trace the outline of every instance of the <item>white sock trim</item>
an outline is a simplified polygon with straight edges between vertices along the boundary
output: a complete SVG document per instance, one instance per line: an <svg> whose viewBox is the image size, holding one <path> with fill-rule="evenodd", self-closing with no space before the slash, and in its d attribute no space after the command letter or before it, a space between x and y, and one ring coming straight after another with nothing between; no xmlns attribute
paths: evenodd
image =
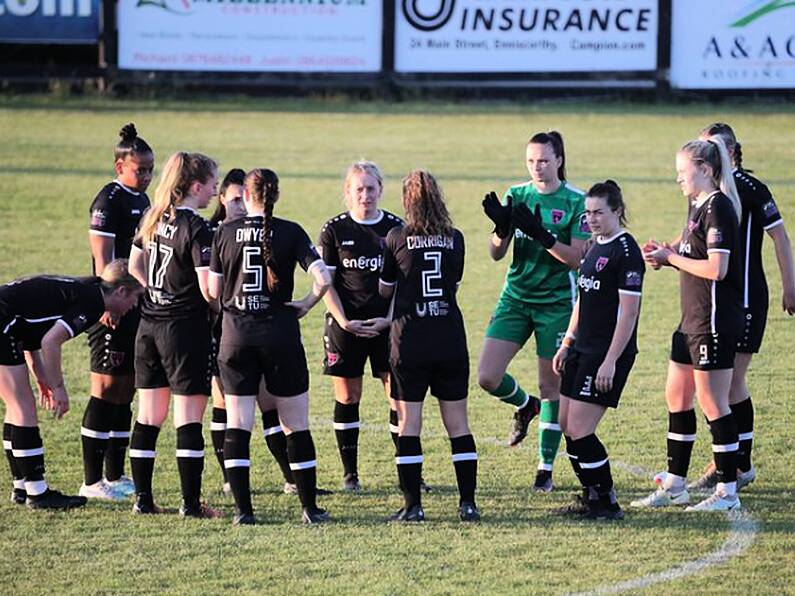
<svg viewBox="0 0 795 596"><path fill-rule="evenodd" d="M399 432L399 426L397 425L390 424L389 427L390 433L398 434Z"/></svg>
<svg viewBox="0 0 795 596"><path fill-rule="evenodd" d="M17 479L13 480L13 485L14 489L21 490L25 490L25 482L24 478L20 479Z"/></svg>
<svg viewBox="0 0 795 596"><path fill-rule="evenodd" d="M609 462L609 458L606 458L597 462L584 462L580 460L579 463L580 467L584 469L595 469L603 466Z"/></svg>
<svg viewBox="0 0 795 596"><path fill-rule="evenodd" d="M210 430L213 431L225 431L227 428L227 424L224 422L211 422L210 426Z"/></svg>
<svg viewBox="0 0 795 596"><path fill-rule="evenodd" d="M204 450L179 449L178 449L176 451L176 458L204 458Z"/></svg>
<svg viewBox="0 0 795 596"><path fill-rule="evenodd" d="M98 431L81 426L81 436L87 437L100 440L109 440L110 436L109 432Z"/></svg>
<svg viewBox="0 0 795 596"><path fill-rule="evenodd" d="M739 441L753 440L754 434L752 430L751 432L743 433L739 433L738 438Z"/></svg>
<svg viewBox="0 0 795 596"><path fill-rule="evenodd" d="M269 428L264 428L263 433L265 437L280 433L283 433L283 429L281 425L277 425L279 426L267 427Z"/></svg>
<svg viewBox="0 0 795 596"><path fill-rule="evenodd" d="M713 453L726 453L739 450L739 446L738 442L727 444L713 444L712 447Z"/></svg>
<svg viewBox="0 0 795 596"><path fill-rule="evenodd" d="M333 425L334 430L342 430L359 429L361 425L360 426L360 421L355 421L353 422L334 422Z"/></svg>
<svg viewBox="0 0 795 596"><path fill-rule="evenodd" d="M529 403L530 399L529 393L525 395L525 399L520 407L519 405L517 409L521 409L525 407Z"/></svg>
<svg viewBox="0 0 795 596"><path fill-rule="evenodd" d="M716 492L728 497L735 496L737 491L736 487L737 483L737 481L725 483L721 482L717 483L716 488Z"/></svg>
<svg viewBox="0 0 795 596"><path fill-rule="evenodd" d="M695 434L682 434L678 433L668 432L667 434L667 438L674 441L685 442L695 442L697 435Z"/></svg>
<svg viewBox="0 0 795 596"><path fill-rule="evenodd" d="M553 466L551 463L549 464L541 462L538 465L537 470L549 471L551 472L553 468Z"/></svg>
<svg viewBox="0 0 795 596"><path fill-rule="evenodd" d="M461 453L452 454L452 459L453 463L464 461L476 461L478 458L478 454L475 452L467 452Z"/></svg>
<svg viewBox="0 0 795 596"><path fill-rule="evenodd" d="M561 431L561 426L557 423L543 422L539 422L538 427L540 430L544 430Z"/></svg>
<svg viewBox="0 0 795 596"><path fill-rule="evenodd" d="M153 450L129 449L129 458L154 459L156 456L157 451Z"/></svg>
<svg viewBox="0 0 795 596"><path fill-rule="evenodd" d="M12 449L12 454L15 458L19 458L32 457L44 454L44 450L43 446L38 448L26 449Z"/></svg>
<svg viewBox="0 0 795 596"><path fill-rule="evenodd" d="M111 430L109 433L109 438L112 439L117 439L130 438L131 434L130 431L117 431Z"/></svg>
<svg viewBox="0 0 795 596"><path fill-rule="evenodd" d="M3 440L3 448L6 450L12 450L12 444L10 440Z"/></svg>
<svg viewBox="0 0 795 596"><path fill-rule="evenodd" d="M404 465L419 464L423 463L424 459L423 455L419 455L401 456L395 456L395 461L397 465Z"/></svg>
<svg viewBox="0 0 795 596"><path fill-rule="evenodd" d="M45 480L39 480L37 481L25 481L25 489L28 496L38 496L44 493L49 488Z"/></svg>
<svg viewBox="0 0 795 596"><path fill-rule="evenodd" d="M316 460L307 460L309 461L297 462L290 462L290 469L295 471L296 470L302 470L314 468L316 467Z"/></svg>
<svg viewBox="0 0 795 596"><path fill-rule="evenodd" d="M240 468L242 467L249 468L251 465L250 459L224 459L224 465L225 469L236 468Z"/></svg>

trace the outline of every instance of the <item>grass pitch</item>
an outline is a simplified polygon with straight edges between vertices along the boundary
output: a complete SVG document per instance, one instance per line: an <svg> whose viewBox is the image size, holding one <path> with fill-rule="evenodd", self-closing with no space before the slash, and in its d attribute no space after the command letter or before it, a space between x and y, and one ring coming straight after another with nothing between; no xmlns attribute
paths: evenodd
<svg viewBox="0 0 795 596"><path fill-rule="evenodd" d="M399 180L411 167L429 168L441 182L457 226L464 231L468 245L466 271L459 299L466 319L473 372L488 319L501 287L507 262L492 263L485 252L491 227L479 209L482 194L526 179L523 144L534 131L556 129L565 135L569 180L583 189L608 176L619 181L629 205L631 231L641 243L649 236L666 239L678 234L687 209L674 181L674 151L710 121L731 122L742 139L746 165L769 183L786 218L795 213L795 111L784 106L641 106L605 103L487 104L361 104L272 101L123 102L4 98L0 100L0 281L42 272L88 275L90 264L87 236L88 207L97 190L112 177L112 150L120 127L131 120L156 151L157 167L175 150L203 151L219 160L222 169L268 166L280 174L282 190L277 215L299 221L314 238L325 219L341 211L341 176L348 163L363 156L380 164L387 177L383 207L399 213ZM168 515L141 519L130 515L130 504L96 504L65 515L31 512L0 500L1 584L3 593L222 593L331 593L563 593L594 590L673 569L749 537L748 523L735 533L724 515L628 510L624 523L587 523L548 517L547 510L566 501L577 485L566 460L558 459L554 493L540 496L529 491L537 461L535 427L521 448L509 449L504 444L512 411L478 389L474 373L470 383L470 417L480 456L478 501L484 516L480 525L460 525L456 516L457 496L449 451L433 398L429 398L424 433L425 479L436 488L424 501L429 522L417 527L388 526L383 519L400 506L384 397L372 379L366 382L360 450L363 493L320 498L336 521L321 528L302 527L296 498L279 494L280 476L258 433L252 439L254 503L263 525L233 529L230 519L199 522ZM769 240L764 250L772 301L765 345L753 362L749 379L756 406L755 462L760 478L740 496L758 531L750 548L725 563L661 585L664 590L706 593L785 593L795 586L792 405L795 366L789 352L795 323L780 312L780 280ZM652 488L646 474L664 468L667 424L663 394L669 338L678 320L678 286L672 271L647 275L639 333L640 352L619 409L608 414L599 432L611 456L619 498L624 505ZM64 366L73 409L62 422L41 414L49 481L56 488L75 492L82 481L79 429L88 389L88 350L84 336L66 345ZM342 475L330 422L333 404L330 382L321 375L321 306L303 320L303 335L311 370L311 412L321 487L338 488ZM161 435L154 482L157 501L175 511L179 501L173 430L167 425ZM208 448L203 491L211 503L231 513L232 501L221 494L221 474ZM508 369L532 392L537 380L533 340ZM697 474L709 455L708 429L702 421L690 473ZM2 486L11 488L3 463ZM301 278L296 292L308 286Z"/></svg>

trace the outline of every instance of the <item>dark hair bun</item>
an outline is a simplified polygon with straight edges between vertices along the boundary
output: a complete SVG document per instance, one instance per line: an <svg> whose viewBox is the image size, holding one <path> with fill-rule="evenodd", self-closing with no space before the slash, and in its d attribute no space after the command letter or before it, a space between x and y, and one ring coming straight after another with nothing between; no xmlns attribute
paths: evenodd
<svg viewBox="0 0 795 596"><path fill-rule="evenodd" d="M605 182L606 185L609 185L614 187L618 190L620 191L621 189L619 185L615 181L611 179L607 179Z"/></svg>
<svg viewBox="0 0 795 596"><path fill-rule="evenodd" d="M138 136L138 134L134 124L132 123L128 123L120 130L119 134L123 142L124 141L131 141L135 140Z"/></svg>

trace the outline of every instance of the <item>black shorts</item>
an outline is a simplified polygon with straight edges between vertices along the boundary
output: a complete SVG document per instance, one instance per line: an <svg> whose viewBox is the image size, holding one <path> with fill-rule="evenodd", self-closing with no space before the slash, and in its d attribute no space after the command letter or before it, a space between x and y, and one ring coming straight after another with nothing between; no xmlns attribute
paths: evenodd
<svg viewBox="0 0 795 596"><path fill-rule="evenodd" d="M626 352L621 355L616 362L615 371L611 390L606 393L600 393L596 388L595 382L598 370L604 360L605 354L582 353L570 347L564 363L561 381L560 394L570 399L599 405L605 407L616 408L625 385L635 360L635 354Z"/></svg>
<svg viewBox="0 0 795 596"><path fill-rule="evenodd" d="M90 354L90 372L106 375L121 376L134 375L134 367L136 336L140 320L140 308L133 308L122 318L115 329L106 326L98 322L87 331Z"/></svg>
<svg viewBox="0 0 795 596"><path fill-rule="evenodd" d="M324 344L324 374L332 376L347 378L354 378L363 377L365 364L369 357L372 377L378 377L382 374L389 372L389 331L385 330L378 336L374 338L362 338L343 330L334 319L332 315L327 313L323 340Z"/></svg>
<svg viewBox="0 0 795 596"><path fill-rule="evenodd" d="M467 355L443 359L422 359L418 358L414 357L391 359L391 395L393 399L411 402L422 402L429 389L432 395L441 401L457 401L467 397L469 381L469 360Z"/></svg>
<svg viewBox="0 0 795 596"><path fill-rule="evenodd" d="M211 342L209 324L206 318L198 318L155 321L142 318L137 332L135 355L135 372L136 388L143 389L170 387L172 393L182 395L210 395L210 372Z"/></svg>
<svg viewBox="0 0 795 596"><path fill-rule="evenodd" d="M765 303L748 308L743 310L743 331L737 343L736 353L758 353L761 347L765 331L768 311L768 305Z"/></svg>
<svg viewBox="0 0 795 596"><path fill-rule="evenodd" d="M14 319L2 316L0 316L0 365L5 366L14 366L26 363L25 361L22 344L16 338L14 334Z"/></svg>
<svg viewBox="0 0 795 596"><path fill-rule="evenodd" d="M696 370L701 370L705 371L730 369L734 367L734 360L736 348L736 339L714 334L688 335L677 329L672 336L670 360L679 364L690 365Z"/></svg>
<svg viewBox="0 0 795 596"><path fill-rule="evenodd" d="M264 377L268 392L278 397L289 397L305 393L309 387L309 376L305 352L299 338L289 342L280 337L280 344L273 346L237 346L221 344L218 356L218 364L225 395L257 395L259 391L260 381Z"/></svg>

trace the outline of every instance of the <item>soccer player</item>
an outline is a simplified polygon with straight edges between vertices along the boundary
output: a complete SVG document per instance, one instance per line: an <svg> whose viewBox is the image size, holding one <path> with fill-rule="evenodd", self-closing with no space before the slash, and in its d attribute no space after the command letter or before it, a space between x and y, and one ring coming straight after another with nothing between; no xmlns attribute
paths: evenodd
<svg viewBox="0 0 795 596"><path fill-rule="evenodd" d="M422 451L420 437L423 402L428 389L438 399L443 422L450 440L459 493L459 518L463 521L479 521L480 513L475 503L477 456L475 442L468 425L467 404L469 365L465 328L456 296L464 271L464 239L462 233L454 228L435 177L426 171L414 170L403 181L402 197L406 222L405 227L395 227L387 235L378 289L384 299L394 298L390 335L391 395L397 402L399 414L399 432L396 463L405 504L391 519L400 522L422 522L425 516L421 501Z"/></svg>
<svg viewBox="0 0 795 596"><path fill-rule="evenodd" d="M209 324L207 282L212 236L208 223L196 210L207 206L217 187L217 164L204 154L179 152L171 156L164 166L155 194L155 203L143 218L131 252L130 269L145 286L142 316L136 339L135 364L136 385L139 391L139 408L131 439L130 455L136 496L133 512L137 514L158 513L152 494L152 479L156 454L156 444L160 429L167 416L171 394L174 394L174 422L176 429L176 452L182 492L181 516L202 518L218 516L215 512L200 501L204 454L202 420L210 391L211 338Z"/></svg>
<svg viewBox="0 0 795 596"><path fill-rule="evenodd" d="M233 525L256 524L250 493L250 437L254 422L255 403L263 377L269 393L275 396L279 419L286 435L288 457L302 507L302 517L305 523L315 524L329 520L328 512L316 506L316 454L308 423L309 381L306 358L301 340L299 321L321 298L331 283L331 277L304 230L297 223L273 217L273 208L279 197L278 175L267 169L254 169L245 178L244 201L248 216L223 225L213 242L210 283L210 295L220 298L224 312L218 362L225 393L228 420L224 446L224 462L236 505ZM301 300L292 300L293 279L296 263L312 275L313 285L309 294Z"/></svg>
<svg viewBox="0 0 795 596"><path fill-rule="evenodd" d="M558 420L559 380L552 367L552 359L564 336L576 294L573 271L579 267L584 243L590 236L585 218L583 193L566 182L564 145L561 135L553 131L534 135L526 145L526 165L531 177L531 181L509 188L502 205L494 192L487 195L483 202L484 212L496 224L489 247L491 258L497 261L505 256L513 238L513 256L503 289L487 330L479 361L478 379L481 387L500 400L516 407L509 445L518 445L527 434L528 424L540 409L539 438L540 459L533 489L545 492L553 490L552 469L561 436ZM541 401L525 392L506 368L534 332L538 359L539 390Z"/></svg>
<svg viewBox="0 0 795 596"><path fill-rule="evenodd" d="M333 277L333 284L324 297L327 310L323 340L325 353L324 374L332 376L335 396L333 423L343 469L343 491L357 491L361 489L357 463L360 422L359 405L362 398L364 366L369 357L372 375L382 381L390 406L389 422L393 441L397 448L397 409L389 390L389 321L387 317L390 303L378 294L378 280L385 236L393 228L403 224L400 218L378 207L383 190L383 176L373 162L359 161L349 166L345 176L343 191L348 210L327 221L321 230L319 242L320 253Z"/></svg>
<svg viewBox="0 0 795 596"><path fill-rule="evenodd" d="M624 516L616 498L607 452L596 434L597 427L608 408L616 408L637 353L637 331L644 267L643 255L636 241L624 228L627 220L625 204L619 187L613 180L593 185L586 195L585 204L587 223L595 237L583 258L578 277L579 294L562 344L553 359L553 370L562 377L559 421L563 431L571 464L583 488L582 496L575 499L575 503L557 511L566 514L578 514L594 519L619 520Z"/></svg>
<svg viewBox="0 0 795 596"><path fill-rule="evenodd" d="M123 473L132 417L131 405L135 391L134 372L133 368L135 337L140 318L140 308L133 308L122 320L112 320L107 314L87 332L90 351L90 377L91 395L84 414L81 427L84 479L78 494L90 498L117 500L126 498L134 492L132 480ZM134 124L129 123L120 130L120 141L113 152L116 178L101 189L91 204L90 213L89 240L95 275L103 271L106 265L116 258L129 258L132 242L141 217L150 204L146 191L152 179L155 155L147 142L138 135ZM103 459L106 476L103 480Z"/></svg>
<svg viewBox="0 0 795 596"><path fill-rule="evenodd" d="M68 509L85 505L87 499L83 496L68 496L49 488L44 478L44 450L38 426L35 397L31 389L26 361L35 378L40 392L41 404L60 418L69 410L69 399L61 366L61 350L64 343L86 330L103 316L121 318L137 304L143 290L137 280L128 273L126 260L114 260L103 269L101 277L84 278L42 276L20 279L0 286L0 395L6 408L3 430L3 444L13 478L12 503L26 504L33 509Z"/></svg>
<svg viewBox="0 0 795 596"><path fill-rule="evenodd" d="M740 508L740 501L736 494L738 435L736 420L730 409L729 398L737 340L742 324L742 276L740 253L739 225L742 209L734 181L730 159L720 136L688 142L676 155L677 181L689 205L687 225L677 240L670 244L650 240L643 249L645 259L656 269L667 265L680 270L681 323L673 335L666 390L666 399L669 415L668 450L668 469L662 485L647 497L631 502L636 507L660 507L689 503L686 478L696 431L695 396L709 424L718 481L713 494L687 510L694 511L723 511Z"/></svg>
<svg viewBox="0 0 795 596"><path fill-rule="evenodd" d="M224 462L224 445L227 417L224 393L217 362L217 358L222 328L222 311L210 310L213 355L211 367L212 371L212 393L213 403L211 427L211 437L215 454L221 468L224 480L223 490L224 494L231 494L231 486L227 480ZM287 494L297 494L287 455L286 440L279 421L274 398L267 391L263 382L257 399L262 413L263 430L266 444L279 465L285 480L283 491ZM234 168L227 173L219 188L219 202L213 215L210 220L210 224L216 234L222 224L246 216L246 211L243 196L244 183L246 174L242 169ZM317 489L320 495L322 489ZM213 305L218 305L214 300Z"/></svg>
<svg viewBox="0 0 795 596"><path fill-rule="evenodd" d="M792 248L785 225L774 199L768 188L743 167L742 149L730 125L723 123L714 123L700 131L702 140L714 135L720 136L726 146L734 166L733 175L742 206L739 245L741 258L743 314L744 323L737 347L729 399L731 410L736 420L739 436L737 486L738 490L754 481L756 472L751 460L751 455L754 433L754 410L746 378L747 372L754 354L759 352L765 331L768 307L768 288L762 261L763 232L767 232L773 241L783 288L782 309L790 315L795 314L795 269L793 265ZM717 472L711 464L704 475L688 487L695 490L712 490L717 482Z"/></svg>

